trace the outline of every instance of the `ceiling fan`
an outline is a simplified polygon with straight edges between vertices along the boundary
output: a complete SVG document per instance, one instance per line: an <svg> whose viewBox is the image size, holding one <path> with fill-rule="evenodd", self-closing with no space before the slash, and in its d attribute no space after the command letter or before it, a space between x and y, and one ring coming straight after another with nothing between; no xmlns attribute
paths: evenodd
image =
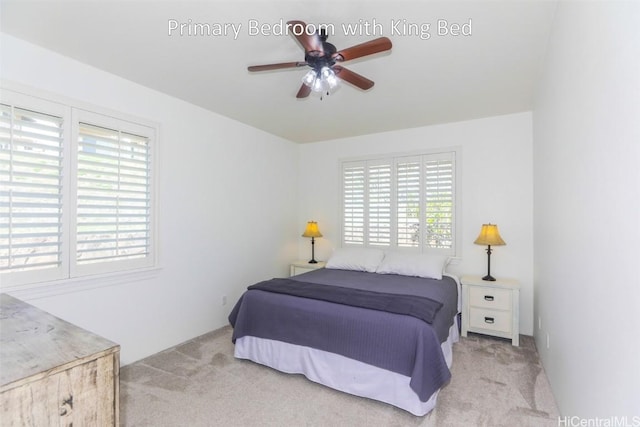
<svg viewBox="0 0 640 427"><path fill-rule="evenodd" d="M287 21L287 28L293 28L297 30L291 32L306 52L304 61L269 64L263 65L249 66L247 70L251 72L295 68L308 66L312 69L304 76L303 83L295 97L300 98L306 98L312 91L316 92L327 93L337 85L339 79L346 81L363 90L367 90L374 86L374 82L355 72L349 70L338 64L343 62L389 50L392 48L392 42L386 37L382 37L338 51L334 45L326 41L328 37L326 30L321 28L311 34L307 31L307 24L301 21Z"/></svg>

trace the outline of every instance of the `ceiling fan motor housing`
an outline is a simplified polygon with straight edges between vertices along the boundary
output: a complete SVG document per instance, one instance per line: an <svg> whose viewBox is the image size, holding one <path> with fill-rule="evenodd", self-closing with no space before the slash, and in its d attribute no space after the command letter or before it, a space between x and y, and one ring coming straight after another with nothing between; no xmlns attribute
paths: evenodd
<svg viewBox="0 0 640 427"><path fill-rule="evenodd" d="M337 51L336 47L332 44L325 41L323 44L323 51L311 51L305 52L305 61L313 70L320 71L324 67L332 67L336 62L335 58Z"/></svg>

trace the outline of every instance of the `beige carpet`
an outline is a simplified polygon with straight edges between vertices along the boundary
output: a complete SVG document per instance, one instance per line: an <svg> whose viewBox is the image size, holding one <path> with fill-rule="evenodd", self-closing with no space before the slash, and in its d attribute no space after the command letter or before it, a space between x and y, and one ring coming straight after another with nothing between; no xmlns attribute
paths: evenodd
<svg viewBox="0 0 640 427"><path fill-rule="evenodd" d="M516 348L509 341L472 334L455 345L451 382L441 390L436 409L424 417L417 417L390 405L342 393L314 383L299 375L287 375L251 362L234 359L230 327L225 327L121 368L121 424L127 426L421 426L557 426L558 413L532 338L521 335L521 346Z"/></svg>

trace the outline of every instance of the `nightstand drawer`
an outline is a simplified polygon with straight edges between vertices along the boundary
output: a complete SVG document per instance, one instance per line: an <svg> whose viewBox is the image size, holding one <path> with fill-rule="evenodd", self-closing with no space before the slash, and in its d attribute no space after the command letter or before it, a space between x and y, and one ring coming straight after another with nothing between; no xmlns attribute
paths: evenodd
<svg viewBox="0 0 640 427"><path fill-rule="evenodd" d="M512 294L511 290L486 287L474 286L469 289L469 305L473 307L477 307L504 310L511 310L512 304Z"/></svg>
<svg viewBox="0 0 640 427"><path fill-rule="evenodd" d="M476 308L470 308L469 317L469 326L472 328L478 328L507 333L511 333L512 315L510 311L498 311Z"/></svg>

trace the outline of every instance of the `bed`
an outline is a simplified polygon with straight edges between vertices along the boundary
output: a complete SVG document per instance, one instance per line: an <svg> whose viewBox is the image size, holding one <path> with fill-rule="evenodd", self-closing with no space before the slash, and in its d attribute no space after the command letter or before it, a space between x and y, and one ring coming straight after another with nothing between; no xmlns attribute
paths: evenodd
<svg viewBox="0 0 640 427"><path fill-rule="evenodd" d="M367 266L330 262L327 267L286 279L273 279L250 286L232 310L229 320L234 329L232 338L235 344L234 355L288 373L302 374L311 380L340 391L388 403L418 416L425 415L435 407L438 392L449 380L452 361L452 345L459 339L457 316L460 310L459 283L456 277L440 273L436 278L388 273L407 270L385 269L382 260Z"/></svg>

